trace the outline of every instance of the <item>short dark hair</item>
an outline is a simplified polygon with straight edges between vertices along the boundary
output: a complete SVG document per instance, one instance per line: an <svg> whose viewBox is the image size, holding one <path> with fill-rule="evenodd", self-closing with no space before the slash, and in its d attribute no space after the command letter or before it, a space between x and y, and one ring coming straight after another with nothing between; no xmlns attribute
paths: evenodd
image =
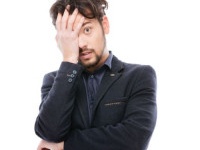
<svg viewBox="0 0 200 150"><path fill-rule="evenodd" d="M67 5L71 5L70 6L69 14L73 14L72 13L76 7L80 13L85 17L89 19L93 19L95 18L100 22L102 18L105 14L105 9L109 8L108 7L108 4L106 0L58 0L51 6L50 11L50 17L51 15L53 25L55 25L56 20L57 18L57 14L59 13L63 14L65 10Z"/></svg>

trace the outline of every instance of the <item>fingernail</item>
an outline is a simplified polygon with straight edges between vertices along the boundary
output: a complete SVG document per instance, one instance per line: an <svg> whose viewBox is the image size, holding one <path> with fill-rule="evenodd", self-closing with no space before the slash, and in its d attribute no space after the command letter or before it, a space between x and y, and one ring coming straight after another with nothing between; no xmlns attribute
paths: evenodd
<svg viewBox="0 0 200 150"><path fill-rule="evenodd" d="M66 8L69 12L70 6L71 5L68 5L67 4Z"/></svg>

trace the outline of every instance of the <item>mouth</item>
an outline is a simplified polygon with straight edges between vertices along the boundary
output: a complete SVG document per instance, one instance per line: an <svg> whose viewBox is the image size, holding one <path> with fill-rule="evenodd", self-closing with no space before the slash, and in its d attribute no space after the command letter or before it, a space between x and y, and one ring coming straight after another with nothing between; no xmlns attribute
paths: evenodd
<svg viewBox="0 0 200 150"><path fill-rule="evenodd" d="M80 53L80 59L90 59L92 55L92 51L84 51Z"/></svg>

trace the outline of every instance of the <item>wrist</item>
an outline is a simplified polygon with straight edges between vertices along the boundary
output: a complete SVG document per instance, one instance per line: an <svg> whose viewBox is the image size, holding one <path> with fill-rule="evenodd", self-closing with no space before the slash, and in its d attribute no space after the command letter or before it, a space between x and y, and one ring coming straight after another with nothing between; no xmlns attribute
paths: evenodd
<svg viewBox="0 0 200 150"><path fill-rule="evenodd" d="M69 63L77 64L78 62L78 58L72 58L74 57L69 58L65 58L64 56L63 61L64 62L71 62Z"/></svg>

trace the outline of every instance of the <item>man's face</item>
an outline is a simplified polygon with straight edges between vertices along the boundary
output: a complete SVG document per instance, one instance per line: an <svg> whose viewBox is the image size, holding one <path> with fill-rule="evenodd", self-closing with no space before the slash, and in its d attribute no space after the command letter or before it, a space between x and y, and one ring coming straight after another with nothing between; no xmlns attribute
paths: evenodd
<svg viewBox="0 0 200 150"><path fill-rule="evenodd" d="M108 22L107 18L102 20L102 25L99 23L97 19L85 19L85 20L81 29L79 33L79 50L80 48L79 55L79 62L85 67L90 70L91 68L92 70L96 69L102 65L108 56L108 52L105 48L106 44L105 35L105 33L108 33L108 29L106 28L110 27L106 25L107 20Z"/></svg>

